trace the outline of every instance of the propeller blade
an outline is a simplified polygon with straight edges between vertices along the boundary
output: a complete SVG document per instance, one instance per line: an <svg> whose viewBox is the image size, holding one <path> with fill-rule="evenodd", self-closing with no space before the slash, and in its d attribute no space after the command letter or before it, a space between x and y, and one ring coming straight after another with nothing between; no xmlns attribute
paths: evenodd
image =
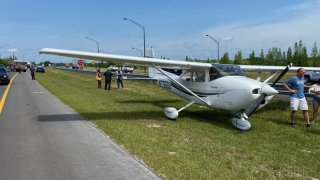
<svg viewBox="0 0 320 180"><path fill-rule="evenodd" d="M271 86L273 86L286 74L289 70L291 66L292 68L292 63L289 63L287 66L281 73Z"/></svg>
<svg viewBox="0 0 320 180"><path fill-rule="evenodd" d="M250 107L246 109L245 114L248 116L250 116L259 106L263 101L266 96L266 94L262 94L249 106Z"/></svg>
<svg viewBox="0 0 320 180"><path fill-rule="evenodd" d="M263 84L267 84L269 80L273 78L278 72L277 72L271 76L264 81Z"/></svg>

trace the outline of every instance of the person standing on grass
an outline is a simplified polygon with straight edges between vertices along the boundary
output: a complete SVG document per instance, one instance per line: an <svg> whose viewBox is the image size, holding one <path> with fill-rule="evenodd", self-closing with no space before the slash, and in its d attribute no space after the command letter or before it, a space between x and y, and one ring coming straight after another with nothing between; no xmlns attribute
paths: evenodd
<svg viewBox="0 0 320 180"><path fill-rule="evenodd" d="M306 125L306 126L309 130L311 126L309 119L308 106L304 93L304 87L310 87L306 85L305 84L304 77L305 69L303 68L298 68L296 76L291 77L290 79L286 81L282 84L284 88L290 92L290 101L291 115L290 120L291 118L291 126L294 127L296 126L295 117L298 108L301 109L305 120L307 124Z"/></svg>
<svg viewBox="0 0 320 180"><path fill-rule="evenodd" d="M116 72L117 83L117 87L119 90L121 84L121 88L123 88L123 80L122 82L123 78L122 79L123 74L121 70L120 70L120 66Z"/></svg>
<svg viewBox="0 0 320 180"><path fill-rule="evenodd" d="M315 125L317 123L317 119L318 113L320 102L320 78L316 83L311 86L310 85L309 92L310 93L314 94L313 103L313 121Z"/></svg>
<svg viewBox="0 0 320 180"><path fill-rule="evenodd" d="M101 86L101 82L102 76L100 70L98 69L96 73L96 79L98 83L98 87L100 90Z"/></svg>
<svg viewBox="0 0 320 180"><path fill-rule="evenodd" d="M105 78L105 90L110 90L111 88L112 73L111 72L109 69L107 69L104 74Z"/></svg>

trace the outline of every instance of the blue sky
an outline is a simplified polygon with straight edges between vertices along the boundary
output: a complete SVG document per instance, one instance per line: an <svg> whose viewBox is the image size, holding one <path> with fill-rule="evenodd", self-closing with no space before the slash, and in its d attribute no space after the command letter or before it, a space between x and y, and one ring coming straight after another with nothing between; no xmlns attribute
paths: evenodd
<svg viewBox="0 0 320 180"><path fill-rule="evenodd" d="M58 57L42 55L38 57L38 51L45 47L97 52L97 45L85 37L89 37L99 42L101 50L114 54L139 56L140 52L131 48L143 49L143 30L129 21L123 21L124 16L145 26L146 32L146 49L153 47L157 57L164 56L172 59L183 60L188 56L199 59L217 58L217 44L205 35L209 34L220 42L220 57L227 51L232 59L237 51L241 50L245 58L254 50L258 55L261 49L267 50L273 47L279 47L285 50L297 41L302 40L310 52L314 42L320 43L320 0L268 0L263 1L249 0L231 0L227 1L219 0L176 0L150 1L138 0L134 1L126 0L90 0L0 0L0 47L6 44L10 45L0 49L1 56L6 57L14 53L19 59L23 58L34 61L50 60L56 62L66 60Z"/></svg>

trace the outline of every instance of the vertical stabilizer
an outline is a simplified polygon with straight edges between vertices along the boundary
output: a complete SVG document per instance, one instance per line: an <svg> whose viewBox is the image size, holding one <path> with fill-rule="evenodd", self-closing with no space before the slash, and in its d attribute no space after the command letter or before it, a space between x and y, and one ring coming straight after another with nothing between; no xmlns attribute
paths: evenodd
<svg viewBox="0 0 320 180"><path fill-rule="evenodd" d="M146 51L146 57L151 58L155 58L156 57L154 51L153 47L151 47L150 50Z"/></svg>

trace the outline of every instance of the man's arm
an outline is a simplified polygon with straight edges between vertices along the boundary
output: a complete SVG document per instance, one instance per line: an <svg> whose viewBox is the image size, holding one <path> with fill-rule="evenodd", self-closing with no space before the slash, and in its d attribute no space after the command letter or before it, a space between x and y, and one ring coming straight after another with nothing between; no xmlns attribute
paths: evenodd
<svg viewBox="0 0 320 180"><path fill-rule="evenodd" d="M282 86L291 93L294 94L297 92L297 91L290 88L287 84L283 83Z"/></svg>

